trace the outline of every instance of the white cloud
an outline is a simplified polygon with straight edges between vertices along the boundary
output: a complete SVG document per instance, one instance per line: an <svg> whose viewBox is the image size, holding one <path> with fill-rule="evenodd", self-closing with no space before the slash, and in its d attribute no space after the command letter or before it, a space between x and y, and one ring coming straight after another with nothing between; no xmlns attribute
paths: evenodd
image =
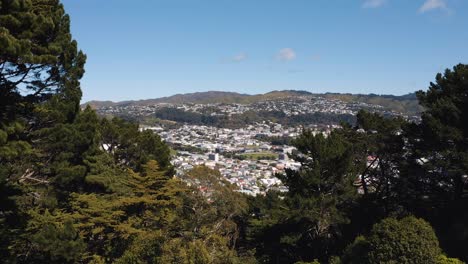
<svg viewBox="0 0 468 264"><path fill-rule="evenodd" d="M424 13L433 10L440 9L445 10L447 9L447 5L445 1L446 0L426 0L423 5L419 8L419 12L422 13Z"/></svg>
<svg viewBox="0 0 468 264"><path fill-rule="evenodd" d="M231 61L236 62L240 62L248 59L248 55L244 52L242 52L238 54L233 57L232 57Z"/></svg>
<svg viewBox="0 0 468 264"><path fill-rule="evenodd" d="M316 62L321 60L321 56L318 54L316 54L312 56L311 59L312 61L316 61Z"/></svg>
<svg viewBox="0 0 468 264"><path fill-rule="evenodd" d="M239 63L245 61L249 58L248 54L245 52L241 52L239 53L229 57L225 57L220 59L219 62L224 64L225 63Z"/></svg>
<svg viewBox="0 0 468 264"><path fill-rule="evenodd" d="M365 1L362 6L364 8L377 8L383 6L385 3L386 5L387 0L365 0Z"/></svg>
<svg viewBox="0 0 468 264"><path fill-rule="evenodd" d="M295 59L296 58L296 54L294 50L291 48L283 48L277 53L276 58L281 61L290 61Z"/></svg>

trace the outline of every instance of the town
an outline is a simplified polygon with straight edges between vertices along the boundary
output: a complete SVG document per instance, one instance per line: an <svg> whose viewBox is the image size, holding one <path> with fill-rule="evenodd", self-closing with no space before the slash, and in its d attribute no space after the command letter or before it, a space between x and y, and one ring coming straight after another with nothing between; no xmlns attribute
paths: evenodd
<svg viewBox="0 0 468 264"><path fill-rule="evenodd" d="M298 95L271 99L254 101L250 103L177 103L160 102L153 104L128 104L101 106L96 109L101 115L122 117L139 120L141 130L151 130L159 135L172 149L172 163L176 169L176 176L181 177L196 166L203 165L219 171L224 178L238 187L238 191L253 196L262 195L272 189L283 193L288 191L279 178L277 174L284 174L286 169L298 170L301 165L293 159L295 149L290 142L305 129L327 136L333 129L340 127L339 120L346 117L345 121L353 120L360 109L378 113L388 116L402 116L408 119L412 117L385 108L381 106L360 102L349 102L312 95ZM233 126L231 120L250 112L257 113L275 113L261 116L256 114L246 122ZM300 123L290 122L296 117L307 120L307 116L312 116L318 113L326 116L322 119L312 119L310 123ZM227 123L205 122L213 118L227 118Z"/></svg>
<svg viewBox="0 0 468 264"><path fill-rule="evenodd" d="M289 157L294 152L295 148L284 144L274 144L266 139L277 139L282 138L291 139L297 136L304 127L284 127L279 124L268 122L262 122L239 129L232 129L193 125L184 125L178 128L166 130L160 126L141 126L142 130L152 130L159 134L164 141L174 149L172 163L177 168L176 175L181 176L195 166L202 165L218 170L230 182L238 186L240 192L250 195L264 194L271 189L283 192L288 190L277 177L277 173L284 173L285 169L297 170L301 165ZM321 127L315 126L309 126L314 132L328 134L334 126Z"/></svg>
<svg viewBox="0 0 468 264"><path fill-rule="evenodd" d="M377 112L386 116L403 116L410 119L415 116L409 116L391 109L386 108L380 105L366 103L364 102L346 102L341 100L312 95L288 96L278 98L257 100L249 103L226 103L222 102L210 103L197 103L193 102L177 103L160 102L152 104L136 102L134 103L121 103L96 107L96 111L103 115L110 115L138 117L145 117L152 116L159 111L166 108L177 109L192 113L205 114L212 116L228 116L239 115L250 111L255 112L280 112L287 116L293 116L318 113L346 115L355 115L359 110L364 109L371 112Z"/></svg>

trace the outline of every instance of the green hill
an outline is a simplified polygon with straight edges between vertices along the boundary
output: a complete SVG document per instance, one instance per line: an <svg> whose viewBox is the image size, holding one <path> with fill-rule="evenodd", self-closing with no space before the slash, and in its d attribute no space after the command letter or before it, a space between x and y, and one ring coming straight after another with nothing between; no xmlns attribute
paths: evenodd
<svg viewBox="0 0 468 264"><path fill-rule="evenodd" d="M382 106L386 109L411 115L418 114L422 109L419 105L414 93L400 96L390 95L364 94L346 94L334 93L316 94L305 91L289 90L284 90L280 91L273 91L263 94L248 95L234 92L212 91L181 94L177 94L172 96L153 99L130 101L115 102L107 101L91 101L84 104L97 108L115 106L138 105L138 106L151 105L162 103L177 104L185 104L189 103L196 104L225 103L249 104L267 100L277 100L305 96L322 97L330 99L337 99L346 102L360 102Z"/></svg>

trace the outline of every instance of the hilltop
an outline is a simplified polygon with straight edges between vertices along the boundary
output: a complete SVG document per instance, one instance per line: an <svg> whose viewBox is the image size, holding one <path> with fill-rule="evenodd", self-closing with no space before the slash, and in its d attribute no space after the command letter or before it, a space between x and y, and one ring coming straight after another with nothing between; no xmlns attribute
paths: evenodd
<svg viewBox="0 0 468 264"><path fill-rule="evenodd" d="M215 91L199 92L173 95L171 96L152 99L116 102L108 101L91 101L82 105L89 105L93 108L98 108L114 106L146 106L165 103L172 104L210 104L214 103L239 104L249 104L267 100L275 100L305 96L322 97L329 99L336 99L345 102L358 102L382 106L386 109L406 114L413 115L419 113L422 109L418 104L417 99L414 93L399 96L391 95L363 94L321 93L311 93L306 91L288 90L273 91L263 94L258 94L252 95L233 92Z"/></svg>
<svg viewBox="0 0 468 264"><path fill-rule="evenodd" d="M291 90L287 91L273 91L268 93L252 95L233 92L215 91L200 92L172 95L172 96L150 99L117 102L107 101L92 101L84 103L93 107L114 106L137 105L141 106L146 105L151 105L161 103L179 104L190 103L198 104L221 103L234 103L245 104L267 99L275 99L294 96L305 95L311 95L313 94L305 91L298 91Z"/></svg>

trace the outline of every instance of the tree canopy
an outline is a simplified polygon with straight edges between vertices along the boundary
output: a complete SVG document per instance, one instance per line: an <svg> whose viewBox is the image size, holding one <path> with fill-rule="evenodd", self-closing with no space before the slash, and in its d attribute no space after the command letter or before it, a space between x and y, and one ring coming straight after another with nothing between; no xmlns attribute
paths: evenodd
<svg viewBox="0 0 468 264"><path fill-rule="evenodd" d="M418 91L417 96L424 110L419 123L360 111L352 125L346 122L326 136L306 130L291 143L298 149L291 157L302 165L297 171L289 169L282 175L277 175L289 191L282 193L271 191L264 196L248 197L238 192L218 171L199 165L181 177L175 178L169 148L156 133L140 130L138 124L116 118L110 119L98 116L92 108L80 109L81 90L80 81L84 73L85 56L70 33L70 19L59 0L0 0L0 254L4 263L320 263L460 263L468 260L468 207L467 198L468 143L467 116L468 66L460 64L438 75L427 91ZM233 125L242 124L268 117L285 118L277 113L245 112ZM306 124L312 120L326 117L313 115L298 117L290 122ZM197 116L196 122L215 123L233 121L211 119ZM171 115L166 109L162 114Z"/></svg>
<svg viewBox="0 0 468 264"><path fill-rule="evenodd" d="M398 220L394 218L387 218L374 225L368 237L358 237L352 245L347 249L347 253L343 259L343 263L438 263L441 252L437 238L431 226L425 221L411 216Z"/></svg>

